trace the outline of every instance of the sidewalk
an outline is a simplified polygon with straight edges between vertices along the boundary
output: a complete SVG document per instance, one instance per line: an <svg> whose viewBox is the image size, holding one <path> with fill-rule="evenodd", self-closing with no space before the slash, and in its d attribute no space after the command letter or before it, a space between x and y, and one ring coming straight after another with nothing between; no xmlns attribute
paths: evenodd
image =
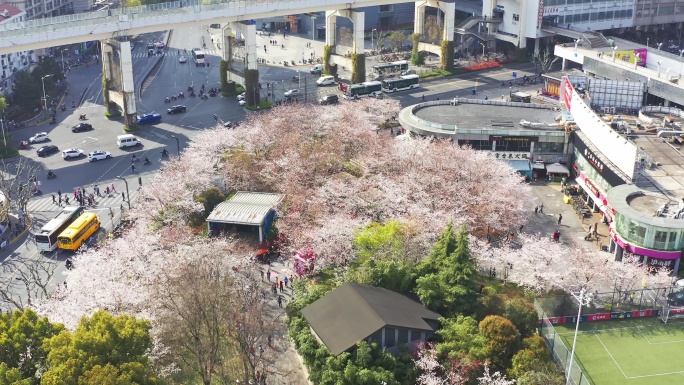
<svg viewBox="0 0 684 385"><path fill-rule="evenodd" d="M281 309L278 305L277 300L278 296L271 292L271 284L293 274L293 270L287 266L288 262L278 260L267 265L260 267L264 273L264 277L262 281L262 289L266 294L271 306L272 317L276 322L275 329L273 334L272 345L269 349L273 349L274 359L266 362L267 383L283 385L313 385L308 379L308 372L301 358L288 338L288 329L285 323L285 309L287 302L292 299L293 292L292 285L288 283L282 292L277 292L283 299ZM270 279L267 279L267 270L271 272Z"/></svg>

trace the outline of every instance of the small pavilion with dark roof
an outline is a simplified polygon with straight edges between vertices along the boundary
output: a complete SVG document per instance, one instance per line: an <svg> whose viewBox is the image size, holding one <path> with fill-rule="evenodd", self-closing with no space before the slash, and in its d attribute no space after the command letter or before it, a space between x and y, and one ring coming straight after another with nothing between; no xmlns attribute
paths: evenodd
<svg viewBox="0 0 684 385"><path fill-rule="evenodd" d="M439 326L441 315L426 308L420 302L402 294L382 288L352 283L345 283L320 299L304 308L302 312L315 336L323 344L336 356L355 347L356 343L360 341L374 342L391 351L400 345L416 344L427 340L432 337Z"/></svg>

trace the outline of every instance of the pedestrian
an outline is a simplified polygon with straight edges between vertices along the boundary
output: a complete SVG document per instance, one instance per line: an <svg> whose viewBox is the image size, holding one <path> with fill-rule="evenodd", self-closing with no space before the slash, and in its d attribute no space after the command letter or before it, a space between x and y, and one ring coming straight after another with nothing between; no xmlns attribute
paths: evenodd
<svg viewBox="0 0 684 385"><path fill-rule="evenodd" d="M422 101L425 102L426 98L424 94L422 96Z"/></svg>
<svg viewBox="0 0 684 385"><path fill-rule="evenodd" d="M282 280L279 283L280 292L283 292L284 284Z"/></svg>
<svg viewBox="0 0 684 385"><path fill-rule="evenodd" d="M539 205L539 213L542 214L543 214L544 205L543 203Z"/></svg>
<svg viewBox="0 0 684 385"><path fill-rule="evenodd" d="M524 226L525 225L520 225L519 229L519 233L522 233Z"/></svg>
<svg viewBox="0 0 684 385"><path fill-rule="evenodd" d="M262 271L260 271L261 278L262 282L264 278L264 272Z"/></svg>
<svg viewBox="0 0 684 385"><path fill-rule="evenodd" d="M272 336L270 335L268 335L267 339L267 343L270 348L272 345Z"/></svg>
<svg viewBox="0 0 684 385"><path fill-rule="evenodd" d="M284 278L284 283L286 287L288 284L289 279L288 278L286 275Z"/></svg>
<svg viewBox="0 0 684 385"><path fill-rule="evenodd" d="M67 281L64 281L63 284L65 289L67 289Z"/></svg>
<svg viewBox="0 0 684 385"><path fill-rule="evenodd" d="M535 206L534 213L535 211L535 215L538 214L539 208L539 206Z"/></svg>
<svg viewBox="0 0 684 385"><path fill-rule="evenodd" d="M61 206L62 200L61 196L59 196L58 201L58 206L62 207Z"/></svg>
<svg viewBox="0 0 684 385"><path fill-rule="evenodd" d="M270 282L271 276L271 272L269 269L266 274L268 282L269 280Z"/></svg>
<svg viewBox="0 0 684 385"><path fill-rule="evenodd" d="M110 193L109 185L108 187L107 185L105 192L108 196Z"/></svg>
<svg viewBox="0 0 684 385"><path fill-rule="evenodd" d="M634 301L635 296L633 292L631 292L629 298L629 299L631 305Z"/></svg>
<svg viewBox="0 0 684 385"><path fill-rule="evenodd" d="M562 214L559 214L558 221L558 225L561 225L562 218Z"/></svg>
<svg viewBox="0 0 684 385"><path fill-rule="evenodd" d="M101 195L99 187L96 184L94 188L94 189L96 193L97 196L100 197L101 197Z"/></svg>
<svg viewBox="0 0 684 385"><path fill-rule="evenodd" d="M64 199L65 201L65 205L69 205L69 197L67 196L66 195Z"/></svg>
<svg viewBox="0 0 684 385"><path fill-rule="evenodd" d="M55 195L53 193L52 196L53 204L57 204Z"/></svg>
<svg viewBox="0 0 684 385"><path fill-rule="evenodd" d="M115 187L115 186L113 183L111 186L111 190L112 192L116 192Z"/></svg>
<svg viewBox="0 0 684 385"><path fill-rule="evenodd" d="M58 196L61 198L62 195L61 190L58 190Z"/></svg>
<svg viewBox="0 0 684 385"><path fill-rule="evenodd" d="M282 308L282 296L278 296L278 297L277 301L280 308Z"/></svg>
<svg viewBox="0 0 684 385"><path fill-rule="evenodd" d="M594 234L597 234L597 230L598 222L594 224Z"/></svg>
<svg viewBox="0 0 684 385"><path fill-rule="evenodd" d="M11 221L8 221L8 226L7 226L9 231L13 230L12 229L12 225Z"/></svg>

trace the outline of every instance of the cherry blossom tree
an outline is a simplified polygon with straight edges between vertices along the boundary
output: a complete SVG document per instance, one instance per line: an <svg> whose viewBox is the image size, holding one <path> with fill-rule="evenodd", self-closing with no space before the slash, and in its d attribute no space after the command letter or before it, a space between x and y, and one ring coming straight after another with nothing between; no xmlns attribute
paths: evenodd
<svg viewBox="0 0 684 385"><path fill-rule="evenodd" d="M426 343L417 353L417 359L414 359L414 365L420 374L416 380L417 385L463 385L467 383L469 378L460 373L456 370L450 370L444 367L437 359L437 352L432 344Z"/></svg>
<svg viewBox="0 0 684 385"><path fill-rule="evenodd" d="M507 379L506 376L497 371L498 372L490 373L489 363L485 363L484 368L484 372L482 376L478 378L478 385L514 385L516 381Z"/></svg>

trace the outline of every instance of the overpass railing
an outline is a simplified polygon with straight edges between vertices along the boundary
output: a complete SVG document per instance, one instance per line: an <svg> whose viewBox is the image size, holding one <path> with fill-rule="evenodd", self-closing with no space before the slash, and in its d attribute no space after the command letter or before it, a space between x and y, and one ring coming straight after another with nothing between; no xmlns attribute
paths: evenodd
<svg viewBox="0 0 684 385"><path fill-rule="evenodd" d="M107 9L79 14L65 15L47 18L0 24L0 38L10 38L14 36L22 36L41 33L51 33L56 31L86 26L96 26L124 21L129 21L168 16L172 15L191 14L227 9L244 8L251 6L273 5L294 2L298 0L249 0L245 1L225 0L183 0L142 6L113 9Z"/></svg>

